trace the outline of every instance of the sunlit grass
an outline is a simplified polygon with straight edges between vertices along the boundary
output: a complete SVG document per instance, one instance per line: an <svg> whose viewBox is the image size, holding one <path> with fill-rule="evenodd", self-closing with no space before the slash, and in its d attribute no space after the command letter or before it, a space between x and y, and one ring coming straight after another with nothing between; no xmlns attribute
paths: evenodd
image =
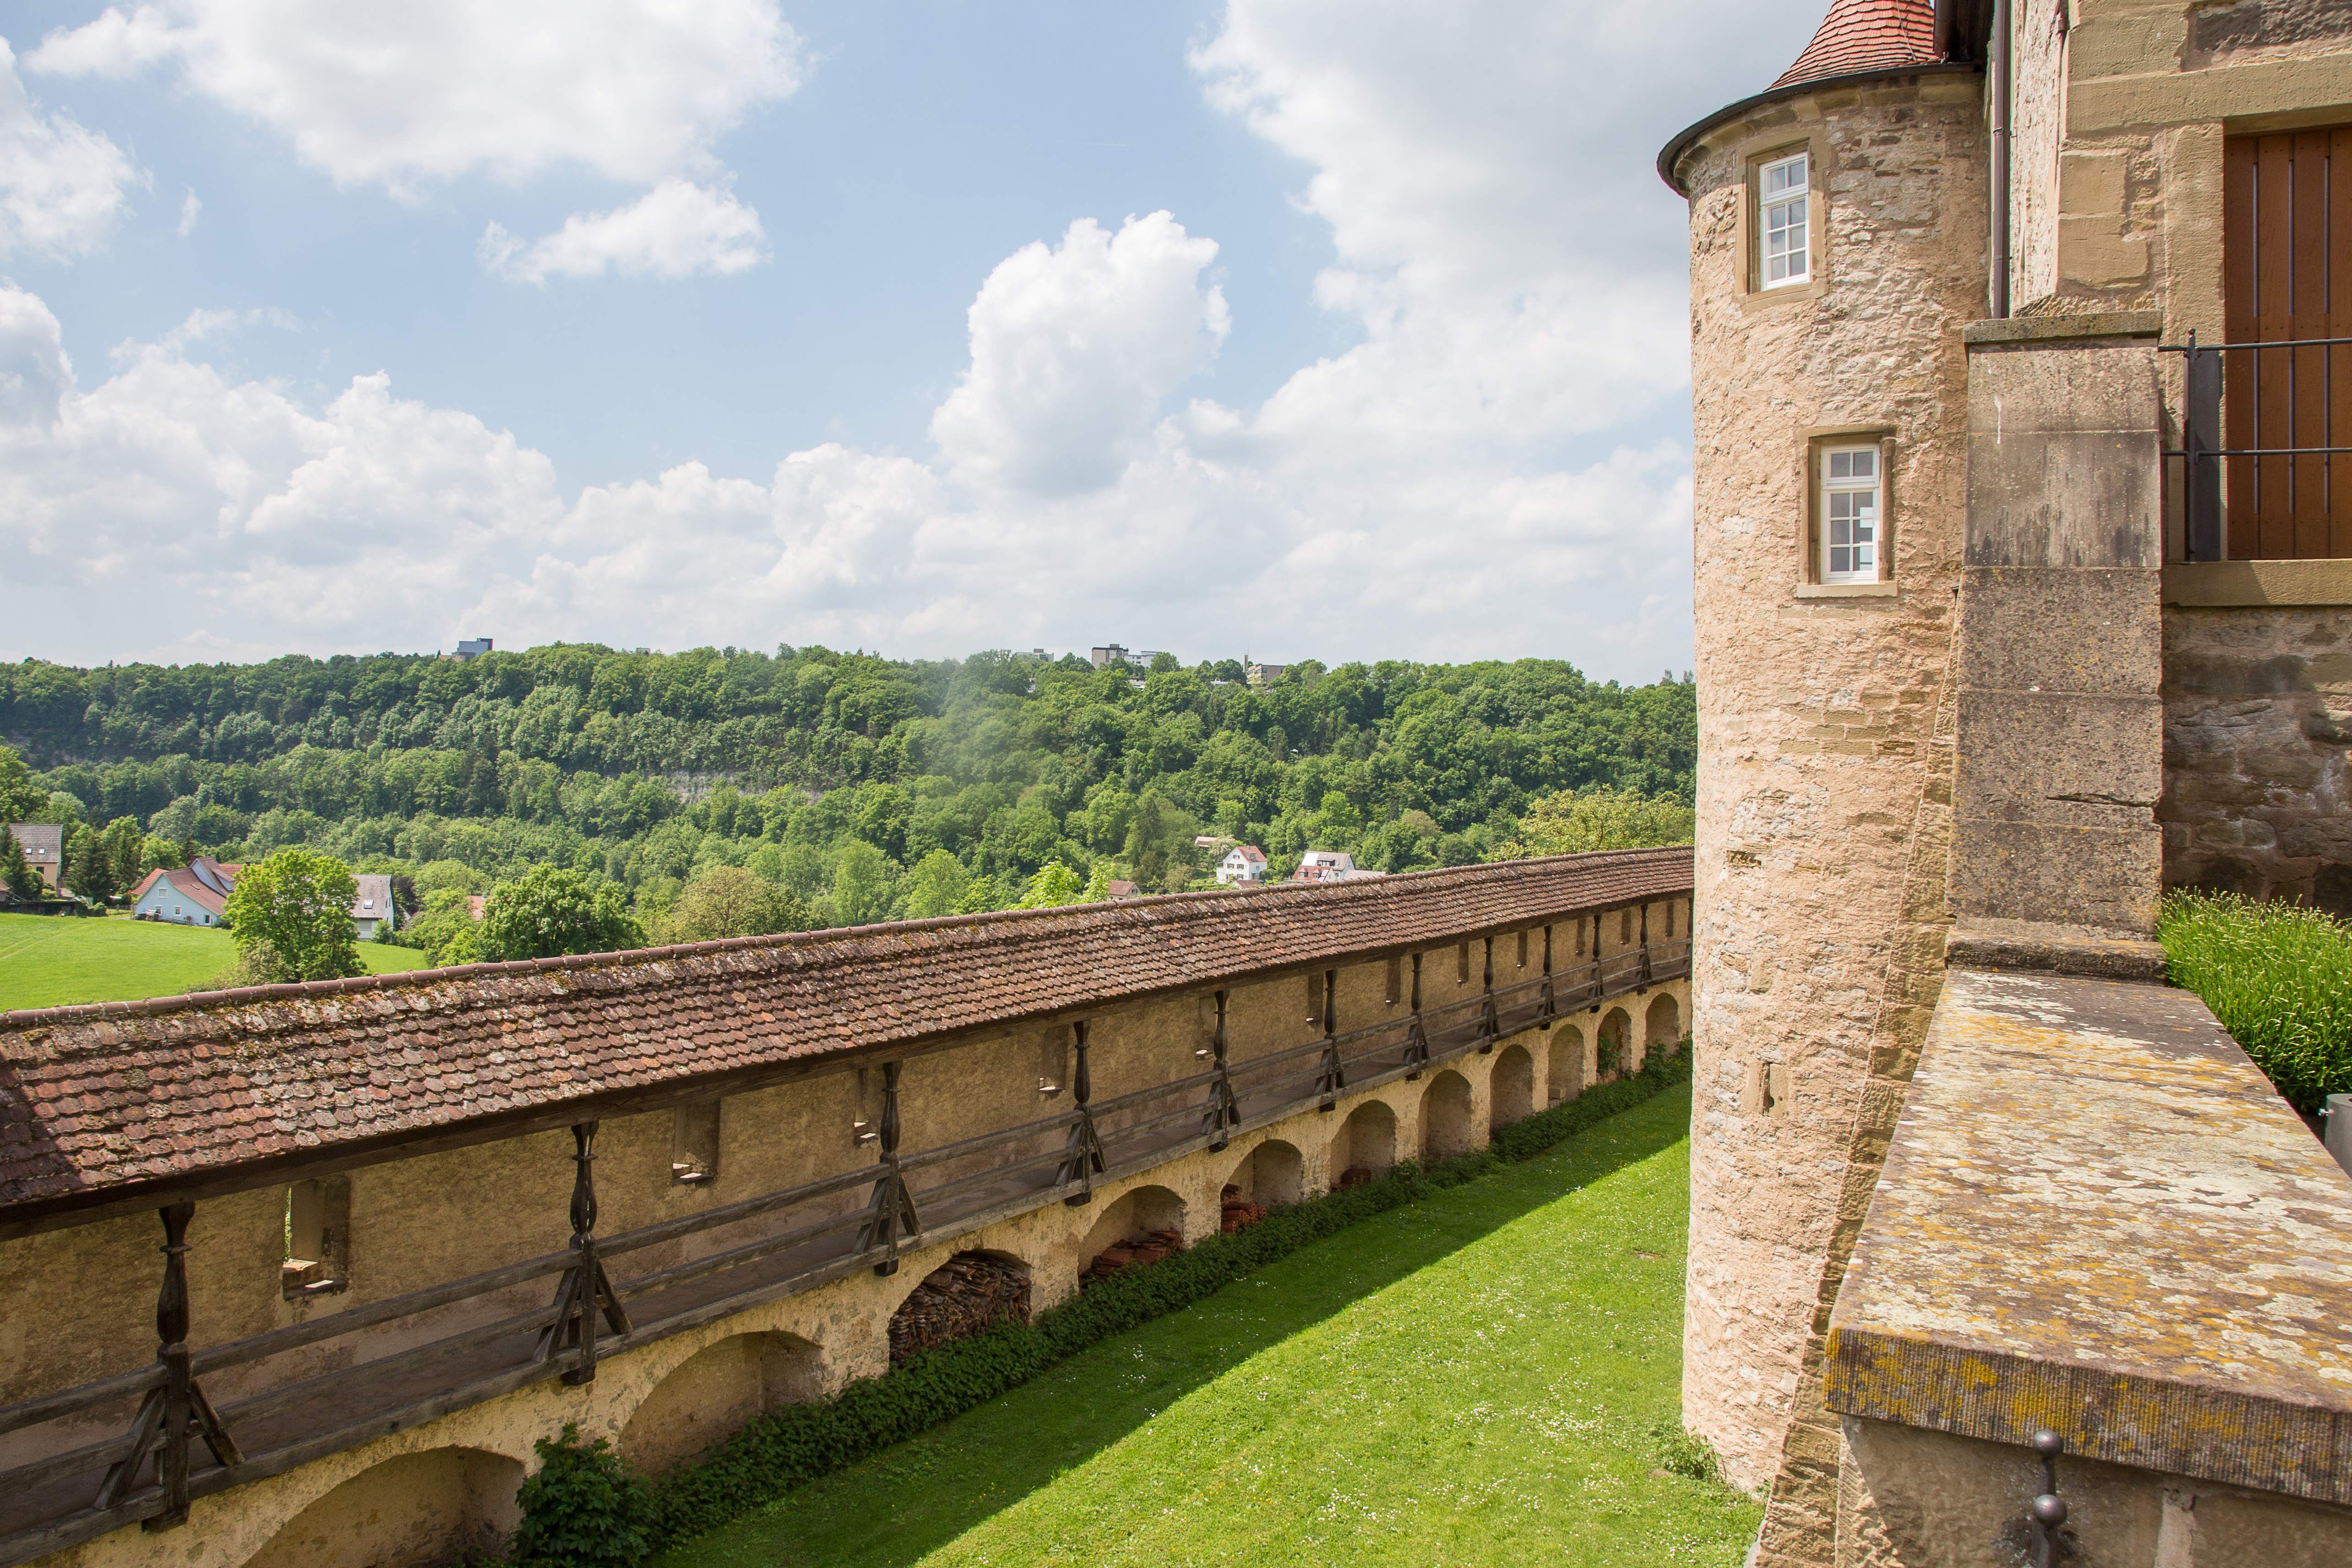
<svg viewBox="0 0 2352 1568"><path fill-rule="evenodd" d="M2288 904L2255 902L2232 896L2174 893L2166 898L2158 928L2172 983L2196 993L2290 1102L2305 1111L2317 1111L2329 1093L2352 1092L2352 927L2315 910Z"/></svg>
<svg viewBox="0 0 2352 1568"><path fill-rule="evenodd" d="M139 999L183 993L211 979L230 963L234 950L226 931L115 917L89 919L0 913L0 1011L79 1003ZM413 950L362 942L357 951L371 973L420 967L425 955Z"/></svg>
<svg viewBox="0 0 2352 1568"><path fill-rule="evenodd" d="M1097 1345L991 1404L667 1554L663 1568L1000 1564L1737 1564L1753 1535L1757 1506L1727 1488L1664 1469L1659 1431L1677 1432L1689 1093L1678 1088L1532 1159L1349 1227L1180 1312Z"/></svg>

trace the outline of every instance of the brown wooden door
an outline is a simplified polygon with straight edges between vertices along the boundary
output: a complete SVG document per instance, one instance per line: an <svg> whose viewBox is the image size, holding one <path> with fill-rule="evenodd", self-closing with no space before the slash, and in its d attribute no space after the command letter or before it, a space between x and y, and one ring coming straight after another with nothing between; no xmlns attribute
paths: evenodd
<svg viewBox="0 0 2352 1568"><path fill-rule="evenodd" d="M2228 139L2225 154L2224 283L2227 340L2231 345L2352 336L2352 126ZM2228 448L2302 448L2298 455L2231 458L2227 460L2228 554L2239 559L2352 557L2352 455L2327 455L2310 448L2352 446L2352 344L2275 350L2237 349L2226 353L2225 430Z"/></svg>

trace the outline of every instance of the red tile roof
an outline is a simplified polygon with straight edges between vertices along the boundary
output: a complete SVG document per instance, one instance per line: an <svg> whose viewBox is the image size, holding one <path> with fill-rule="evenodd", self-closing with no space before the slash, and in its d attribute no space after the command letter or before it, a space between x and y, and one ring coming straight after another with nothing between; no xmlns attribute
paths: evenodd
<svg viewBox="0 0 2352 1568"><path fill-rule="evenodd" d="M1771 85L1776 88L1856 73L1933 63L1944 58L1936 43L1934 0L1835 0L1827 16L1798 59Z"/></svg>
<svg viewBox="0 0 2352 1568"><path fill-rule="evenodd" d="M26 1223L175 1187L269 1179L271 1169L302 1157L379 1155L422 1133L499 1136L517 1121L579 1108L596 1115L597 1097L691 1080L724 1080L849 1048L900 1046L981 1027L1464 939L1580 912L1690 893L1691 851L1675 847L1453 868L1333 885L1190 894L572 958L551 959L0 1015L0 1223Z"/></svg>

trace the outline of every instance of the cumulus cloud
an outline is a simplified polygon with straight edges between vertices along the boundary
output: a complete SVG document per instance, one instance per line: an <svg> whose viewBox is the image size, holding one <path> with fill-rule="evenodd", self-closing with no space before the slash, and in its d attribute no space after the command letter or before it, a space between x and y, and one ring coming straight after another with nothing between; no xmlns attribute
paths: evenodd
<svg viewBox="0 0 2352 1568"><path fill-rule="evenodd" d="M102 244L128 206L126 190L142 178L127 155L106 136L89 131L63 112L43 116L16 73L15 55L5 39L0 39L0 258L26 252L61 261L89 253Z"/></svg>
<svg viewBox="0 0 2352 1568"><path fill-rule="evenodd" d="M621 210L575 216L556 233L527 246L494 225L483 254L528 281L613 269L654 277L742 270L766 254L757 215L714 184L722 173L711 146L755 109L794 92L807 69L804 47L774 0L707 0L689 7L651 0L411 0L400 5L352 5L338 0L166 0L161 5L110 8L88 25L50 33L26 61L37 72L119 79L169 66L196 90L286 136L300 159L346 186L376 186L404 201L470 174L515 183L552 171L583 171L649 192Z"/></svg>
<svg viewBox="0 0 2352 1568"><path fill-rule="evenodd" d="M550 276L591 277L607 272L675 279L700 273L731 275L750 268L768 255L765 236L758 215L725 189L709 189L681 180L667 180L631 205L604 213L572 215L559 231L527 244L493 221L479 244L480 262L491 272L510 279L541 286Z"/></svg>
<svg viewBox="0 0 2352 1568"><path fill-rule="evenodd" d="M176 231L177 236L184 238L192 233L200 219L203 203L192 187L184 193Z"/></svg>
<svg viewBox="0 0 2352 1568"><path fill-rule="evenodd" d="M1056 494L1097 488L1116 478L1126 460L1148 444L1150 428L1170 392L1210 364L1231 328L1223 291L1200 280L1218 251L1214 241L1192 236L1165 211L1128 220L1115 235L1087 217L1072 224L1057 247L1033 242L994 268L969 310L971 362L960 384L934 414L931 433L958 476L977 483Z"/></svg>

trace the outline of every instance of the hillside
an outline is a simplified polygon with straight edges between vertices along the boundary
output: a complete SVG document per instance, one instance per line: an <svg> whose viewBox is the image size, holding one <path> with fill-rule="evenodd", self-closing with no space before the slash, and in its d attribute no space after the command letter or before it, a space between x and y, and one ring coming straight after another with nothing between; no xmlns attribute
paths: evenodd
<svg viewBox="0 0 2352 1568"><path fill-rule="evenodd" d="M463 868L487 879L550 861L604 872L658 910L699 867L741 864L792 887L822 920L875 919L905 909L904 870L946 850L963 908L1007 902L1048 861L1178 888L1206 868L1193 836L1218 831L1263 844L1281 871L1307 847L1353 850L1361 865L1391 871L1484 858L1510 836L1529 802L1563 788L1609 784L1687 804L1693 788L1696 703L1686 680L1633 688L1589 681L1567 663L1297 665L1265 690L1250 689L1236 660L1141 670L992 652L957 661L898 661L818 647L653 653L561 644L461 662L427 656L288 657L252 666L0 666L0 738L21 752L59 811L100 826L128 816L157 838L245 860L299 841L380 868Z"/></svg>

